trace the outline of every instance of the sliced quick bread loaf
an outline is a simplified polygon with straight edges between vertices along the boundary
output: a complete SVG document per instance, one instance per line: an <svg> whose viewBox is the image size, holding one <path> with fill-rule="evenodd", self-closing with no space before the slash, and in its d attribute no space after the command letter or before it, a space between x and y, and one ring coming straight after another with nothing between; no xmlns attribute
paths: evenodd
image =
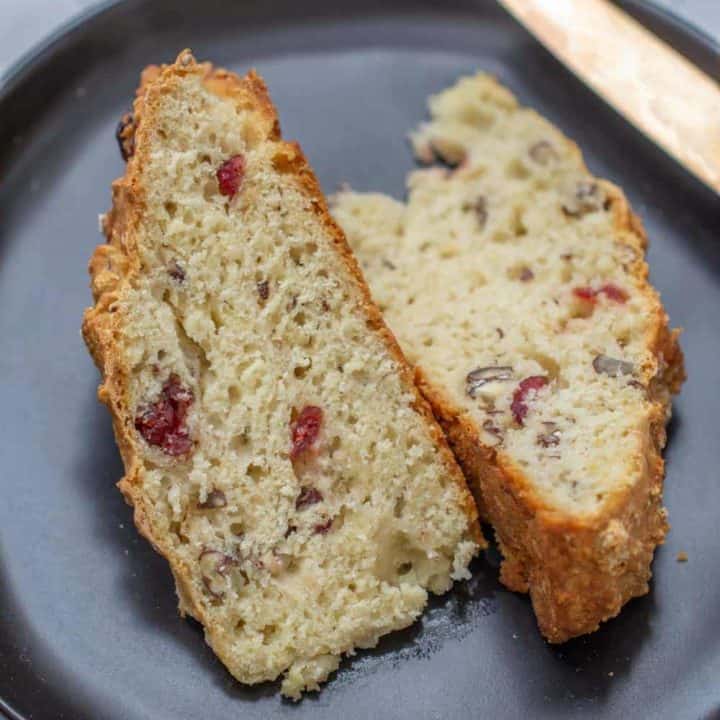
<svg viewBox="0 0 720 720"><path fill-rule="evenodd" d="M678 391L684 376L682 356L656 291L648 284L644 232L619 189L590 175L576 146L534 111L519 107L512 94L483 74L465 78L429 101L432 119L411 137L419 160L430 163L439 158L452 167L435 166L411 173L406 205L381 195L340 192L333 213L346 231L387 322L398 338L475 491L482 514L493 524L503 556L502 581L513 590L529 591L543 634L554 643L595 630L600 622L617 614L628 598L646 593L654 549L668 528L661 498L666 421L670 412L670 393Z"/></svg>
<svg viewBox="0 0 720 720"><path fill-rule="evenodd" d="M427 602L427 592L443 593L455 578L468 577L467 563L482 544L471 494L426 403L416 391L411 372L370 297L342 233L327 214L325 200L298 146L281 141L276 113L261 79L252 73L243 78L199 64L185 51L172 66L147 69L132 114L120 125L119 138L128 163L125 176L113 184L113 208L103 223L108 243L98 247L89 266L96 305L86 312L82 332L104 378L98 395L109 407L127 473L119 487L133 506L138 529L170 563L182 609L202 622L208 642L236 679L251 684L285 675L282 691L293 698L327 678L345 652L375 645L381 635L413 623Z"/></svg>

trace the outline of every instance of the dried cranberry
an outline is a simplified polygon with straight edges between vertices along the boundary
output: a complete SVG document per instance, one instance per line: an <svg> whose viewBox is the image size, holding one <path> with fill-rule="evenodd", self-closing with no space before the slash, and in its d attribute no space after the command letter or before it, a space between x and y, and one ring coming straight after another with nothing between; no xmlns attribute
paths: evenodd
<svg viewBox="0 0 720 720"><path fill-rule="evenodd" d="M573 294L577 297L588 302L596 303L597 292L590 287L585 286L583 287L577 287L573 289Z"/></svg>
<svg viewBox="0 0 720 720"><path fill-rule="evenodd" d="M291 423L291 429L292 447L290 452L290 456L293 460L297 458L314 444L319 434L323 416L322 409L316 406L305 406L301 411L296 420Z"/></svg>
<svg viewBox="0 0 720 720"><path fill-rule="evenodd" d="M223 163L218 169L216 173L220 193L231 198L235 196L239 190L244 179L245 167L245 158L241 155L235 155Z"/></svg>
<svg viewBox="0 0 720 720"><path fill-rule="evenodd" d="M598 295L603 294L610 300L621 304L626 302L629 296L623 289L612 283L606 283L596 290L588 286L573 288L573 294L577 297L588 302L595 303Z"/></svg>
<svg viewBox="0 0 720 720"><path fill-rule="evenodd" d="M323 496L321 492L312 486L306 486L301 488L300 494L297 497L295 506L297 510L305 507L319 503L323 500Z"/></svg>
<svg viewBox="0 0 720 720"><path fill-rule="evenodd" d="M186 425L188 411L194 400L192 392L182 386L177 375L172 374L165 383L158 398L152 403L141 409L135 420L135 427L148 444L160 447L162 451L171 456L182 456L191 450L193 443Z"/></svg>
<svg viewBox="0 0 720 720"><path fill-rule="evenodd" d="M629 296L626 291L612 283L606 283L598 289L598 294L602 293L610 300L623 304L628 300Z"/></svg>
<svg viewBox="0 0 720 720"><path fill-rule="evenodd" d="M526 401L528 394L536 392L548 384L547 378L543 376L531 376L521 381L518 387L513 394L511 406L511 410L515 419L518 424L523 425L523 421L527 414L528 408Z"/></svg>
<svg viewBox="0 0 720 720"><path fill-rule="evenodd" d="M333 518L329 518L326 522L317 524L314 527L314 534L327 534L330 530L332 526L333 522Z"/></svg>

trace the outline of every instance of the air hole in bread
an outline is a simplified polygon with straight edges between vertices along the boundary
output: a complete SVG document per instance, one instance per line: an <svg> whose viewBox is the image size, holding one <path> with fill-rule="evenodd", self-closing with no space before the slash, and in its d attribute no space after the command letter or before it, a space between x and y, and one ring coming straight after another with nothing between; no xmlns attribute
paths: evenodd
<svg viewBox="0 0 720 720"><path fill-rule="evenodd" d="M289 252L291 260L297 265L302 265L303 249L297 246L294 246L290 248Z"/></svg>
<svg viewBox="0 0 720 720"><path fill-rule="evenodd" d="M217 183L215 180L207 180L203 185L203 196L204 200L209 201L213 200L217 196L218 192ZM202 224L199 220L196 224L196 227L202 227Z"/></svg>
<svg viewBox="0 0 720 720"><path fill-rule="evenodd" d="M296 366L293 371L294 376L299 379L304 379L306 376L311 366L311 363L306 366Z"/></svg>
<svg viewBox="0 0 720 720"><path fill-rule="evenodd" d="M334 435L327 444L328 453L331 458L335 455L342 445L341 437Z"/></svg>
<svg viewBox="0 0 720 720"><path fill-rule="evenodd" d="M572 298L569 305L568 317L572 319L586 319L594 315L595 308L594 304L577 298Z"/></svg>
<svg viewBox="0 0 720 720"><path fill-rule="evenodd" d="M271 624L262 627L261 631L263 638L263 644L266 645L270 644L273 639L279 630L275 625Z"/></svg>
<svg viewBox="0 0 720 720"><path fill-rule="evenodd" d="M413 567L412 562L404 562L397 566L397 574L401 577L408 574L412 571Z"/></svg>
<svg viewBox="0 0 720 720"><path fill-rule="evenodd" d="M506 169L506 176L511 179L518 180L525 180L530 176L530 172L524 163L518 158L513 158L507 166Z"/></svg>
<svg viewBox="0 0 720 720"><path fill-rule="evenodd" d="M250 464L248 467L246 472L249 477L256 481L260 480L267 475L267 471L264 467L254 464Z"/></svg>
<svg viewBox="0 0 720 720"><path fill-rule="evenodd" d="M522 207L516 207L513 209L511 222L513 235L518 239L527 235L528 230L524 220L525 209Z"/></svg>

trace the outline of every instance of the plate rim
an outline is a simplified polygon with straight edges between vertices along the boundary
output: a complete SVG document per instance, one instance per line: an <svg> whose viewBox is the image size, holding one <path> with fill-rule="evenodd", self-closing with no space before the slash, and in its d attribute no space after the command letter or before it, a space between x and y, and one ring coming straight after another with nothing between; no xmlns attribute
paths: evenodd
<svg viewBox="0 0 720 720"><path fill-rule="evenodd" d="M16 59L0 74L0 105L20 86L27 75L32 73L47 55L51 55L62 42L68 40L88 23L99 19L115 8L132 0L100 0L99 2L83 10L65 21L47 35L24 52ZM694 41L711 51L720 53L720 41L692 22L681 17L677 12L658 5L652 0L624 0L625 3L660 17L664 22L682 33L691 36ZM615 5L617 0L611 0Z"/></svg>

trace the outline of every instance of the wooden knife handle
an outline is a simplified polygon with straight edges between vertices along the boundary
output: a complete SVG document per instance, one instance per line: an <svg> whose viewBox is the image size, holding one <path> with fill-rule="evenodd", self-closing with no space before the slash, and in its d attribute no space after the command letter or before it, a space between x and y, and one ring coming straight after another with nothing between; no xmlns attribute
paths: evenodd
<svg viewBox="0 0 720 720"><path fill-rule="evenodd" d="M720 194L720 85L676 51L607 0L499 0L502 4L554 54L587 84L638 128L706 184Z"/></svg>

